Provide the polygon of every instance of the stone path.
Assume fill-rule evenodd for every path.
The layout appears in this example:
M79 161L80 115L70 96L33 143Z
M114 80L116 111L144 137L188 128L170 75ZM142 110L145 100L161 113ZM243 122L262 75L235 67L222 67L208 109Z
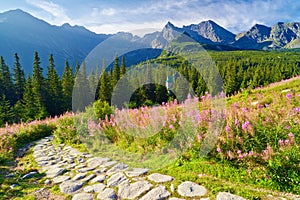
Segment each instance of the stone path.
M207 195L208 191L205 187L189 181L185 181L175 188L172 182L174 178L170 176L157 173L153 173L148 169L138 168L130 169L125 163L119 163L108 158L94 157L90 154L82 153L71 147L63 145L57 146L53 145L53 137L51 136L39 140L33 149L33 155L36 161L48 178L44 184L58 184L61 192L65 194L71 195L73 200L86 200L101 199L105 200L114 199L132 199L151 200L168 199L172 200L189 199L199 199L206 200L210 199ZM220 192L217 196L217 200L244 200L244 198L224 192ZM181 196L180 198L172 197L175 192Z

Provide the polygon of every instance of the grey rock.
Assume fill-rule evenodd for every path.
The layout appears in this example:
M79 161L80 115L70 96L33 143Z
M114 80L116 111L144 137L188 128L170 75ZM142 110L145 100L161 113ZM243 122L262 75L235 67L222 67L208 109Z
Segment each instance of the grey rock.
M49 169L46 173L46 176L49 178L53 178L62 174L65 170L65 168L53 168Z
M104 175L98 175L98 176L94 178L89 182L93 183L97 182L101 183L105 180L106 176Z
M72 179L74 181L75 181L85 178L87 175L87 173L79 173L75 175Z
M168 199L170 200L186 200L184 199L175 197L171 197L171 198ZM201 200L202 200L202 199L201 198Z
M94 173L98 174L102 174L106 172L107 170L107 168L102 168L94 170Z
M80 156L83 154L76 149L72 148L71 150L70 148L69 154L73 156Z
M111 176L107 181L107 186L117 186L125 182L128 182L129 181L123 173L119 172L120 173L117 173Z
M76 160L80 163L84 163L85 161L85 159L83 158L79 158Z
M206 194L207 193L207 189L206 188L195 183L188 181L186 181L182 183L178 186L178 193L182 196L187 197L191 197L202 196Z
M82 182L66 181L60 184L60 191L65 194L71 194L77 191L82 188L83 184L83 182Z
M103 191L105 188L107 186L101 183L97 183L99 184L96 184L88 186L87 185L84 189L83 188L84 192L93 193L99 193Z
M216 200L247 200L244 198L239 196L226 192L219 192L216 198Z
M149 173L149 169L143 168L133 168L133 170L131 171L126 171L125 174L129 177L134 177L143 175L147 173L148 171Z
M94 170L96 167L83 167L85 168L81 168L77 170L77 172L82 173L83 173Z
M111 161L107 162L101 165L103 167L110 167L116 164L118 162L116 161Z
M80 169L86 167L86 164L80 164L76 166L75 169Z
M94 174L90 174L90 175L83 179L81 180L84 182L88 182L92 179L96 177L96 175Z
M129 199L135 199L141 195L143 193L151 189L152 186L153 185L146 181L140 181L130 184L123 184L119 186L118 194L120 198Z
M165 199L170 196L170 192L166 190L166 187L161 185L157 187L148 192L148 193L141 198L139 199L142 200L158 200Z
M11 187L9 188L13 189L19 186L17 184L13 184L9 186Z
M157 183L163 183L168 182L174 180L174 178L170 176L157 173L154 173L148 176L149 181L150 180Z
M30 172L22 177L21 176L21 180L25 179L30 178L38 173L35 171L32 172Z
M112 200L117 199L117 196L114 190L110 188L106 188L106 189L97 195L97 199L104 200Z
M46 179L44 182L44 184L48 185L52 183L53 182L49 179Z
M73 200L93 200L94 199L94 195L93 194L83 193L78 193L74 195L72 199Z
M108 158L94 157L95 158L91 158L87 160L87 161L88 164L86 164L90 167L95 167L95 168L111 160Z
M57 183L61 183L70 179L70 177L68 176L58 176L54 178L53 181L53 182L57 184Z
M123 171L127 169L128 169L128 165L127 165L123 163L117 163L119 164L114 165L111 169L107 171L107 175L110 175L117 172Z

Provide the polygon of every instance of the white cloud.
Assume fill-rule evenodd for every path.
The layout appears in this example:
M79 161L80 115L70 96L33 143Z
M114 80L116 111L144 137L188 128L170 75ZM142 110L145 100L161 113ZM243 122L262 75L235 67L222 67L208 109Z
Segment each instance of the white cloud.
M106 9L102 9L101 12L102 15L111 16L115 15L116 11L115 9L111 8L104 8Z
M50 21L51 23L56 25L60 25L64 23L69 22L69 23L72 21L68 16L66 13L66 10L61 6L51 1L32 0L26 0L26 2L32 5L41 9L47 13L47 15L43 15L42 12L36 12L35 14L39 17L46 20L46 21Z

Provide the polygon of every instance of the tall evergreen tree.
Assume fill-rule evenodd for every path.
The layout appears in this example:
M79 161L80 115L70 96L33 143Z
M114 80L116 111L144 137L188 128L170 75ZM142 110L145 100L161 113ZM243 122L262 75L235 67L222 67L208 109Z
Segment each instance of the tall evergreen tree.
M72 94L73 90L74 80L72 69L69 65L68 60L66 60L66 61L63 74L62 75L62 86L63 102L64 107L63 111L71 111L72 109Z
M25 88L25 89L23 97L24 110L23 119L26 121L30 121L35 119L36 118L36 114L38 110L37 107L33 93L32 81L30 76L29 75L26 81Z
M125 59L123 54L122 58L120 70L120 77L122 77L126 72Z
M14 55L15 59L14 66L13 72L14 70L14 80L15 84L16 100L18 101L22 99L23 99L23 95L25 90L25 83L26 83L24 71L21 66L19 60L18 54L16 52Z
M62 85L60 77L59 77L55 68L53 56L54 55L50 54L49 61L49 63L47 75L47 92L48 96L47 100L47 109L48 113L52 116L58 115L62 113L62 105L63 101L62 90Z
M10 72L8 65L6 65L3 57L1 55L0 57L0 66L1 76L3 83L2 87L3 89L3 94L5 95L6 101L7 99L10 103L10 105L12 105L16 102L15 91L14 85L11 73Z
M40 111L44 110L46 105L46 96L47 98L46 91L46 83L45 79L43 75L43 69L44 68L40 67L40 59L37 52L35 52L34 55L33 76L32 74L32 87L33 93L36 103L36 104L40 106Z
M13 112L11 108L10 103L6 98L4 94L3 94L1 98L0 99L0 126L4 126L7 122L8 124L12 123L13 117Z
M120 71L119 62L118 55L116 55L114 60L114 64L112 76L112 87L115 87L116 83L119 81L120 77Z

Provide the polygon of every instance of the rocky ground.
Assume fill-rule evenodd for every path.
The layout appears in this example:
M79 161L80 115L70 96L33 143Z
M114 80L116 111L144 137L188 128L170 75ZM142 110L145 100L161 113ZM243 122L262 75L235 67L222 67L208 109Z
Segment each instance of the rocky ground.
M53 136L38 140L33 148L33 155L37 163L41 168L41 172L45 173L47 177L45 181L45 185L53 184L57 184L62 194L70 195L72 200L115 199L139 199L143 200L166 199L174 200L185 199L200 199L205 200L209 199L208 192L204 186L188 181L183 181L176 189L173 184L174 178L167 175L156 173L151 173L150 169L140 168L129 168L129 166L123 163L119 163L108 158L94 157L90 154L81 152L69 146L61 145L53 145ZM55 195L43 188L35 192L36 199L63 199L63 196ZM225 192L220 192L217 196L217 200L242 200L244 198ZM23 177L24 179L34 175L36 172L31 172Z

